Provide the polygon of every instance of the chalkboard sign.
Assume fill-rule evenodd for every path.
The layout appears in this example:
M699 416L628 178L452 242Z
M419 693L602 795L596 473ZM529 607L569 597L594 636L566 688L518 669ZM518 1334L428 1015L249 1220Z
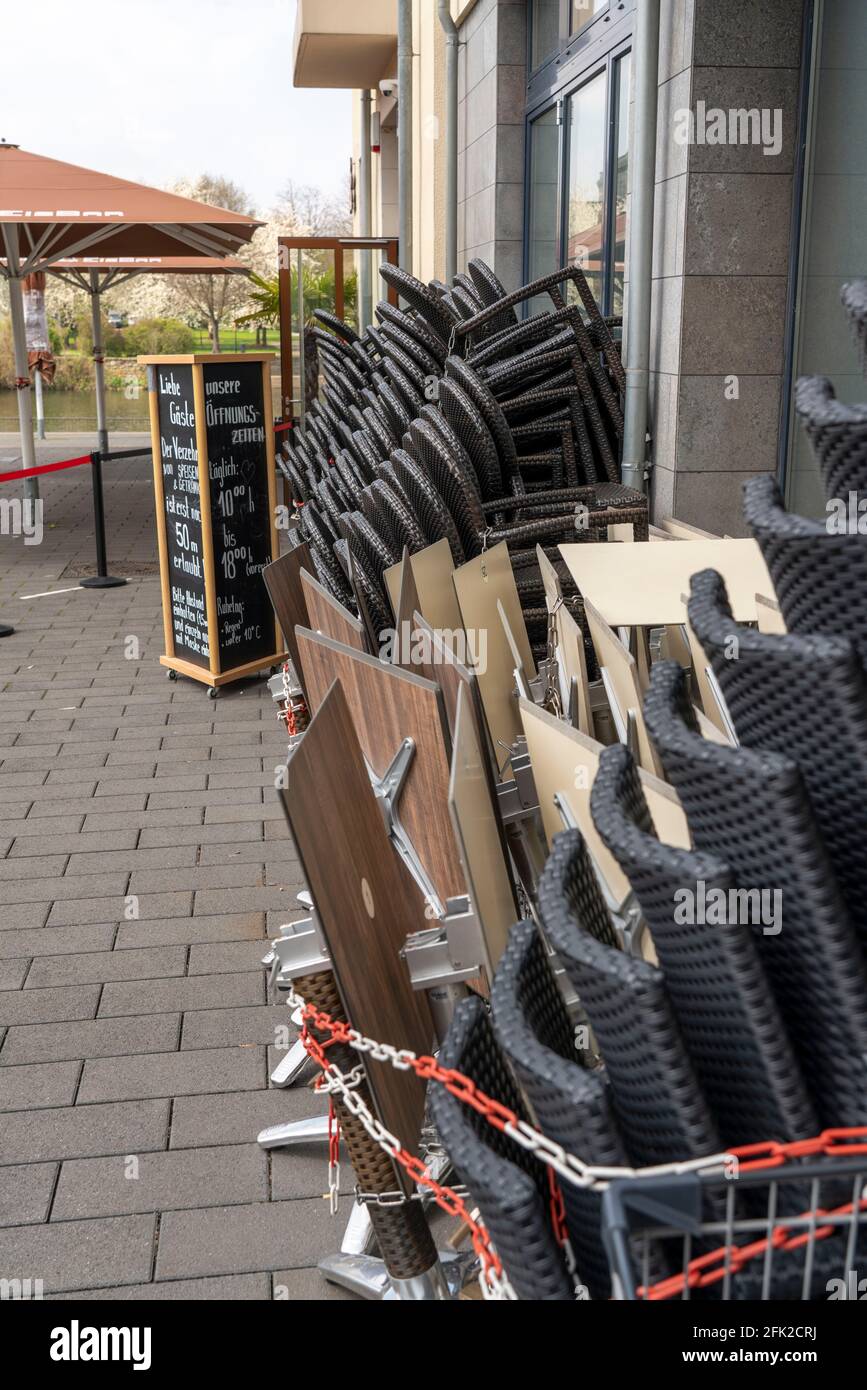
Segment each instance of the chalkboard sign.
M203 549L199 465L192 367L184 364L154 368L159 424L159 471L161 476L174 654L194 664L210 669L210 656Z
M284 656L262 571L278 555L273 431L270 388L270 355L200 355L174 358L147 357L149 391L166 650L161 660L171 671L195 677L214 688L283 660Z
M267 434L273 434L273 423L264 411L262 364L255 362L217 363L203 368L210 500L217 602L218 636L221 666L227 668L243 666L275 651L274 613L261 571L277 556L272 553L272 509L269 496Z

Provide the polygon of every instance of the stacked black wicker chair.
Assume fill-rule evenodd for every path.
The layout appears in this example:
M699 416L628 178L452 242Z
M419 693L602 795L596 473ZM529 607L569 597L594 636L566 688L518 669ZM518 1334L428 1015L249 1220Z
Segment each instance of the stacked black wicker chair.
M845 636L801 635L766 635L734 622L723 579L713 570L693 576L688 607L690 622L715 673L742 746L774 752L797 762L838 883L867 960L867 904L863 890L867 865L867 680L854 645Z
M540 543L560 570L565 591L580 621L580 601L556 549L563 541L606 540L609 524L632 521L637 539L647 538L647 499L611 480L616 479L616 419L610 408L619 386L617 349L596 309L582 273L572 268L548 285L554 309L520 325L500 283L481 261L451 287L427 286L393 267L383 267L383 278L402 295L408 309L384 302L377 307L378 324L360 335L329 312L319 311L316 338L325 384L282 464L294 501L301 503L302 531L312 546L318 576L343 603L361 590L372 622L385 621L390 611L382 573L387 558L446 537L456 565L504 539L508 545L535 655L544 655L547 617L535 549ZM484 353L478 369L451 350L458 340L458 326L481 315L486 322L460 343ZM574 364L590 378L603 374L603 388L590 403L582 399ZM609 453L606 461L590 439L607 409ZM586 315L560 298L557 283L573 282ZM360 514L382 543L360 542L356 518ZM519 394L502 387L514 376Z
M567 830L554 837L551 853L539 884L539 911L545 934L566 972L589 1019L603 1059L611 1089L612 1107L630 1161L640 1167L714 1155L722 1151L720 1136L673 1013L661 970L599 939L598 923L608 917L584 841L578 830Z
M792 1142L819 1131L818 1121L749 927L738 923L718 924L685 911L687 901L730 902L736 880L727 864L711 854L685 851L662 844L656 835L634 760L624 745L614 745L603 752L591 796L592 817L599 834L628 877L652 937L677 1022L726 1146L736 1147L765 1141Z
M601 1072L584 1066L577 1048L574 1027L567 1012L538 929L532 922L521 922L513 928L496 972L491 998L495 1034L528 1101L536 1123L547 1136L590 1165L605 1167L626 1167L626 1152L614 1118L608 1084ZM600 1232L600 1194L595 1190L564 1182L562 1188L567 1223L579 1277L593 1299L611 1297L610 1271Z
M788 632L799 634L819 633L851 638L863 662L867 661L867 536L856 532L836 533L824 524L787 512L776 481L768 475L749 480L744 486L744 510L747 524L763 555Z
M867 405L849 405L837 400L833 386L826 377L802 378L797 384L795 396L796 408L810 442L820 473L826 503L842 504L847 511L850 505L850 493L855 493L858 499L867 498Z
M703 738L699 733L681 667L676 662L659 662L653 668L644 710L647 726L667 775L683 803L696 849L715 855L729 865L738 888L752 904L750 927L819 1121L826 1127L867 1125L867 965L796 763L774 752L724 746Z
M523 1147L439 1085L430 1092L431 1111L441 1141L451 1157L460 1180L466 1184L479 1208L515 1294L523 1300L571 1301L575 1294L562 1249L555 1238L551 1220L551 1195L546 1167ZM468 1076L480 1090L498 1100L524 1121L529 1117L493 1033L486 1008L481 999L471 998L459 1004L438 1057L442 1066Z

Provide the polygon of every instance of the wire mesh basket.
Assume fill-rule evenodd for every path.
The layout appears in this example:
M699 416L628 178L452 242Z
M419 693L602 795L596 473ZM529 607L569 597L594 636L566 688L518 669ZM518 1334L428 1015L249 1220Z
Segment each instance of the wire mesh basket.
M708 1171L662 1176L649 1171L613 1181L602 1198L602 1233L612 1272L613 1297L626 1301L697 1300L828 1300L867 1297L867 1130L838 1130L799 1144L768 1144L739 1149ZM659 1279L659 1268L671 1271Z

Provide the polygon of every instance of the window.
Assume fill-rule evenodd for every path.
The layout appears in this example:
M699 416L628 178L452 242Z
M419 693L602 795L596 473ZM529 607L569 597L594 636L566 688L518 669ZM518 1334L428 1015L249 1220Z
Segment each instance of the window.
M570 28L570 33L574 35L580 32L599 14L608 7L608 0L570 0L571 17Z
M568 99L568 147L566 260L577 264L584 270L597 302L602 303L604 294L605 192L605 176L606 74L603 70Z
M572 262L582 267L603 314L623 314L631 69L630 45L631 11L612 30L613 44L600 54L605 34L560 66L559 85L529 111L527 136L528 166L527 185L526 277L530 280ZM589 0L571 9L588 23L608 11L608 4ZM538 76L530 84L531 95L539 87Z
M867 160L863 138L858 135L867 85L867 7L862 0L847 0L843 3L816 5L812 61L806 63L809 96L806 112L806 152L800 213L799 259L794 310L790 320L786 388L802 376L825 376L831 379L837 398L850 405L864 403L865 389L858 354L840 302L842 283L864 275L867 258ZM800 514L825 520L825 498L817 464L802 423L795 417L792 400L784 397L784 428L781 448L787 507Z
M528 280L537 279L557 269L559 250L559 155L560 133L557 106L551 108L531 124L530 133L529 253L528 258Z
M535 70L558 50L560 41L560 0L533 0L531 20L531 68Z

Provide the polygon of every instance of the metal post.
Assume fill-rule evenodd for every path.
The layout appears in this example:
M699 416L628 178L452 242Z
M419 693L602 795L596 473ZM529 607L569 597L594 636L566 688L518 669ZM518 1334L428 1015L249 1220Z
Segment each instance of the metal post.
M37 365L33 379L36 405L37 437L42 440L46 438L43 386L42 372Z
M413 88L413 0L398 0L398 139L400 267L410 273L413 269Z
M445 34L446 50L446 257L445 274L446 282L451 284L457 272L458 215L458 91L459 31L451 15L450 0L438 0L438 15Z
M126 579L109 575L107 571L107 558L103 488L101 466L101 456L98 450L91 453L94 522L97 565L97 576L81 579L80 584L82 588L92 588L96 589L118 587L126 584Z
M303 253L299 246L297 257L298 294L299 316L299 371L300 393L299 412L300 424L304 425L306 417L306 360L304 330L305 326L304 317L305 306L303 276ZM335 279L336 273L337 252L335 252Z
M360 105L360 159L359 182L359 236L368 239L372 234L371 207L372 203L371 152L371 93L369 88L361 92ZM372 321L372 251L363 248L359 253L358 331L362 334Z
M636 62L631 207L629 234L629 282L627 298L625 416L622 473L623 484L641 490L645 488L645 473L651 328L651 302L658 89L657 84L660 13L660 0L644 0L638 10L638 26L635 45Z
M22 278L19 273L18 234L16 224L5 224L2 229L6 251L11 318L12 322L16 387L23 471L36 466L36 454L33 433L31 391L23 301ZM34 502L39 498L38 479L27 477L24 481L25 499Z
M98 452L102 455L107 454L109 450L105 394L104 351L102 343L100 286L99 273L96 269L90 269L90 289L93 347L92 345L97 416Z

